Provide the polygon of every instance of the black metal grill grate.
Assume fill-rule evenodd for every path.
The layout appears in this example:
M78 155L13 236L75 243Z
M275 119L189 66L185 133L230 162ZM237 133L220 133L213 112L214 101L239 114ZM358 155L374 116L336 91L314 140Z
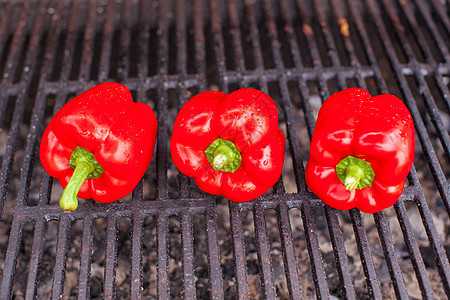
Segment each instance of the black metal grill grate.
M122 298L279 298L340 297L356 299L369 297L426 298L450 298L449 235L450 195L449 187L450 37L450 7L442 1L351 0L139 1L49 1L0 1L0 222L0 298L18 297L33 298L87 297ZM372 216L353 210L342 212L326 207L306 189L304 169L317 112L321 102L334 92L355 85L368 89L372 94L391 92L403 99L413 115L418 140L415 162L403 195L394 207ZM64 214L57 204L60 187L42 169L37 154L40 137L51 116L73 96L106 79L122 82L132 90L135 99L150 104L157 114L159 126L156 154L145 176L131 196L117 203L103 205L87 201L74 212ZM286 166L281 179L270 192L253 202L237 204L203 194L190 179L180 175L172 164L168 150L171 127L177 111L190 96L207 89L233 90L242 86L253 86L271 94L279 107L280 122L288 139Z

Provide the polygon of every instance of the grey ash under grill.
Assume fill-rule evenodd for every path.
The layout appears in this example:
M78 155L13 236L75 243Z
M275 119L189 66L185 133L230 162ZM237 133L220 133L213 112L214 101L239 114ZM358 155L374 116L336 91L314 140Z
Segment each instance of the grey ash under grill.
M442 0L279 0L210 0L140 1L136 0L56 1L0 1L0 298L32 298L89 297L146 299L193 298L325 298L334 297L355 299L392 297L401 298L450 298L449 236L450 194L449 188L450 160L449 122L450 102L450 5ZM341 212L327 207L308 191L304 179L304 168L318 108L330 94L350 86L359 86L374 94L390 92L402 98L413 115L417 139L415 161L404 192L395 206L373 216L356 210ZM65 213L58 206L59 184L44 172L37 156L40 136L53 114L75 95L98 83L108 80L117 81L129 86L135 100L147 103L155 110L159 124L156 153L145 177L129 197L109 206L84 200L75 212ZM273 189L256 201L238 204L202 193L189 178L180 175L171 162L169 150L171 127L178 110L191 96L210 88L226 92L249 86L258 88L270 94L277 103L281 126L288 139L285 166L282 177Z

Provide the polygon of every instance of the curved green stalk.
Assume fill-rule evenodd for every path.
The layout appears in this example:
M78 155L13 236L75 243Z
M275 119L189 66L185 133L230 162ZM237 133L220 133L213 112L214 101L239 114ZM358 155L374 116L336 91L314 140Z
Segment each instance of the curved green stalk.
M60 199L60 205L62 209L67 211L71 211L76 209L78 205L77 195L82 185L86 179L91 179L98 178L102 174L104 170L102 166L96 161L92 153L80 147L76 147L72 153L70 158L69 165L75 170L69 182L64 190L62 195Z

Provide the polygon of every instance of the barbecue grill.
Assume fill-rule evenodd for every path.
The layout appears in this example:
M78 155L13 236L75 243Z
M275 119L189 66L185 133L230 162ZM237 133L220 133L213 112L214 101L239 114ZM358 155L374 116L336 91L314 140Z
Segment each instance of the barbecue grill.
M129 298L133 299L174 298L240 298L292 299L309 298L450 298L449 236L450 194L448 178L450 171L449 113L450 109L450 5L442 0L279 0L210 0L141 1L137 0L48 1L0 1L0 167L0 298ZM361 86L372 94L391 93L404 100L414 119L417 140L415 160L402 196L393 207L372 215L353 210L341 212L326 206L308 190L303 176L318 108L330 94L351 86ZM86 199L74 212L63 212L57 203L62 189L42 168L37 155L41 135L53 114L74 96L104 80L124 83L132 91L135 101L147 102L156 112L159 124L156 153L144 177L130 196L112 204L101 204ZM201 192L192 180L179 173L173 165L168 151L173 121L179 109L192 96L202 91L214 89L229 92L240 87L255 87L271 95L278 107L280 124L287 138L286 161L282 176L272 189L255 201L239 204Z

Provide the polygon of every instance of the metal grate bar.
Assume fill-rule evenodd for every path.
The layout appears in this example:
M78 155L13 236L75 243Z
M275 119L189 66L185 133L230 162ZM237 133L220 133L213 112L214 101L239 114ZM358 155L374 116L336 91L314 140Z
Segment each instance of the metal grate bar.
M345 250L345 244L343 234L340 228L336 210L327 206L324 207L324 208L327 219L328 227L330 234L331 241L333 245L336 266L337 266L341 284L342 284L344 297L348 299L356 299L355 289L353 284L353 280L350 266L347 254Z
M365 54L367 55L368 60L371 67L374 71L375 78L377 83L377 85L382 93L387 93L388 91L385 83L381 74L380 68L378 64L376 59L375 52L370 42L369 34L365 27L364 22L360 14L354 1L348 1L348 4L351 15L351 19L355 21L358 33L361 38Z
M108 299L112 299L116 297L115 284L116 278L117 256L118 250L117 241L118 221L115 214L110 214L108 217L106 235L106 248L105 259L104 282L103 284L104 288L104 297Z
M162 298L170 298L172 273L169 269L169 217L176 215L180 220L183 251L180 255L184 297L194 299L200 295L196 282L194 216L204 215L206 223L207 249L211 299L225 299L223 279L231 275L236 284L236 297L253 297L253 276L248 269L246 242L254 243L258 255L262 292L267 299L280 296L274 273L266 210L275 209L287 288L290 298L308 297L312 289L301 285L297 250L290 224L289 209L300 208L305 233L314 286L317 297L335 296L333 277L325 275L329 262L327 249L322 248L322 235L331 241L339 283L339 296L355 299L362 289L352 277L352 268L345 247L346 237L336 211L326 206L308 191L304 179L305 143L297 133L299 118L304 118L310 138L314 129L316 108L310 100L317 92L322 100L353 82L366 89L377 89L381 92L401 92L413 116L421 147L448 215L450 197L446 175L447 157L450 153L450 141L439 111L444 105L450 112L449 89L446 82L450 69L449 49L446 44L450 27L446 9L436 0L427 3L422 0L405 3L395 0L357 2L353 0L281 0L209 2L201 0L183 1L45 1L0 3L0 56L3 73L0 83L0 125L8 121L0 178L0 212L7 196L17 199L12 223L7 225L10 237L4 263L0 298L15 297L19 278L18 273L22 245L29 237L24 229L33 226L33 236L26 276L25 298L40 297L41 262L46 258L47 228L49 220L57 220L59 225L52 281L52 299L58 299L72 293L73 289L64 291L69 242L74 219L84 222L82 232L72 238L82 240L79 271L78 298L90 297L96 274L90 274L96 219L107 219L103 298L113 298L119 295L116 277L118 256L122 254L118 242L118 225L121 217L131 218L131 247L129 289L131 299L143 297L143 229L146 216L153 215L157 223L157 295ZM286 127L297 193L285 194L286 176L281 177L271 192L250 203L229 205L234 259L234 274L223 274L219 236L218 211L220 200L208 195L198 195L189 178L179 174L179 198L174 200L170 188L168 143L172 113L183 105L191 92L214 88L216 83L224 93L236 86L256 85L261 90L274 94L282 114L280 120ZM150 169L146 176L157 184L156 199L144 199L144 180L139 183L130 200L104 205L86 201L74 212L63 215L55 203L50 203L53 180L45 171L41 176L38 203L34 203L35 172L42 172L36 158L39 138L51 109L55 113L74 94L96 85L99 81L121 81L137 94L137 100L149 103L157 112L159 127L155 175ZM435 214L425 186L413 167L405 191L395 206L396 216L377 214L374 219L396 298L411 297L402 259L397 259L395 230L390 228L391 218L397 218L423 298L439 297L443 292L435 291L434 266L426 266L421 253L423 246L408 215L410 204L419 211L445 294L450 295L450 266ZM351 209L350 216L370 297L379 299L386 292L377 275L378 261L371 254L374 235L364 225L365 215ZM246 213L253 213L255 237L249 240L244 234L248 225L242 221ZM317 216L325 212L328 229L317 225ZM418 94L426 109L425 113L414 99ZM411 30L416 42L403 29ZM12 178L19 169L21 178ZM349 33L344 31L345 21L349 26ZM171 102L176 93L176 108ZM294 103L293 87L298 94ZM149 93L157 96L149 100Z
M355 48L350 38L350 35L346 26L349 26L348 21L345 17L345 15L342 10L344 6L342 0L334 0L330 2L330 7L335 16L336 22L340 27L340 36L343 40L346 51L347 56L348 54L350 65L358 70L355 75L358 79L358 81L362 81L362 77L359 71L360 63L355 52Z
M249 299L250 293L248 283L248 274L246 262L246 256L242 222L240 214L240 206L236 203L229 203L231 231L233 236L234 272L236 281L237 297L240 299ZM215 49L215 62L217 70L217 74L219 81L219 89L227 94L228 88L226 84L225 75L226 67L224 57L225 59L223 36L222 34L221 23L218 6L218 2L215 0L210 2L210 10L211 16L210 20L211 24L211 29L213 36ZM210 263L212 258L210 254Z
M419 85L419 89L423 95L427 106L427 112L430 116L440 138L442 145L449 157L450 154L450 143L448 134L438 113L437 107L431 96L430 92L422 75L421 68L418 64L417 60L413 54L413 51L401 28L403 28L398 19L397 14L389 4L385 1L385 6L391 19L394 24L400 38L402 46L412 63ZM417 38L422 50L425 54L425 60L432 65L436 64L429 49L425 43L425 39L411 15L409 5L404 5L403 9L414 32ZM443 53L448 52L447 47L442 47Z
M53 178L49 176L46 172L44 172L40 189L38 206L41 207L50 202L51 191L53 180Z
M1 187L0 193L1 205L0 211L3 211L3 202L6 196L8 181L8 177L12 167L17 138L19 134L19 129L22 122L27 100L26 92L31 83L32 75L36 59L36 55L33 56L32 53L28 52L25 61L25 68L29 68L27 72L21 76L24 83L24 90L19 93L14 110L10 133L9 132L8 141L2 163L0 183ZM6 254L5 265L4 270L12 273L5 273L13 275L11 277L7 276L3 276L1 294L4 298L10 296L15 270L16 261L22 237L23 226L22 221L16 221L20 223L14 226L14 221L10 236L8 250ZM45 2L39 7L41 12L37 17L33 31L33 35L30 42L30 47L37 47L42 31L44 15L41 10L48 4ZM27 196L28 192L27 185L21 184L19 187L19 194L17 203L22 203ZM7 64L6 70L4 74L4 82L12 82L15 75L12 71L12 66ZM18 42L19 38L17 34L14 38L12 51L20 52L18 46L24 47L26 45ZM19 26L20 36L24 36L23 30L25 30L25 26ZM29 17L29 11L25 10L22 15L22 18ZM18 59L18 57L14 57L10 55L8 59L12 65L11 59ZM25 181L31 175L27 171ZM15 233L16 228L19 232ZM21 183L25 180L22 178ZM38 255L35 251L33 254ZM30 158L33 155L29 154ZM11 74L10 78L8 74Z
M428 207L425 203L425 199L423 194L415 198L421 202L419 211L424 222L424 226L427 233L437 266L446 294L450 296L450 268L447 255L435 226L432 220L432 215Z
M195 299L196 296L194 271L195 273L194 265L193 232L192 215L186 211L181 211L181 228L183 247L183 267L184 275L183 279L184 289L184 299ZM185 22L184 17L180 17L179 14L183 14L183 7L182 3L177 2L177 14L178 18L181 18L180 25L179 26L177 22L177 41L180 36L183 26L182 26ZM187 184L187 177L185 177L183 183L180 188L182 191L180 197L187 197L188 193ZM178 68L183 61L178 60L177 66ZM184 93L186 93L186 89L182 87L181 89L184 89ZM180 69L186 70L184 66ZM184 49L181 51L185 51ZM185 74L185 70L183 74Z
M328 49L332 67L339 70L342 66L341 60L338 55L337 48L334 35L333 35L330 27L330 23L327 19L324 9L327 5L324 3L319 3L315 0L314 2L314 6L317 13L318 21ZM338 18L334 26L341 26L341 35L345 37L345 31L342 31L342 29L345 25L346 19L342 18L340 6L333 2L332 5L332 9L336 14ZM336 77L339 88L343 89L347 88L346 79L341 72L337 72ZM367 89L367 86L364 80L365 79L361 73L355 72L355 76L360 87ZM353 47L349 46L350 42L347 37L346 48L350 57L356 57L353 51ZM327 87L325 86L326 95L330 94ZM357 68L357 65L352 64L352 68Z
M305 6L301 0L297 0L298 10L299 8L299 14L303 22L302 29L305 35L306 40L308 45L309 52L312 58L313 67L318 68L323 68L323 66L320 55L318 43L312 27L312 23L311 19L307 16L307 10ZM327 99L329 96L325 77L324 77L323 73L319 73L317 77L317 81L319 86L319 92L322 99ZM311 134L312 137L312 131Z
M450 114L450 92L447 86L445 85L443 76L440 71L436 71L434 75L435 81L441 92L442 93L444 102L447 106L447 110Z
M26 154L22 163L20 184L21 183L18 201L16 202L17 210L28 202L28 192L29 194L31 176L33 171L33 165L37 151L38 144L42 128L40 126L43 122L47 100L47 96L39 90L34 104L32 118L25 148L25 152ZM50 178L46 173L41 183L45 186L45 182L49 182ZM40 202L44 201L49 198L49 192L43 197L39 197ZM44 75L49 69L43 71ZM49 67L51 63L47 61ZM39 84L40 87L43 84Z
M447 32L450 32L450 20L447 14L446 13L448 10L448 3L447 3L445 8L442 3L440 1L436 0L431 0L432 4L432 8L433 7L436 14L438 14L441 20L444 24L447 30ZM423 3L423 0L419 0L422 1ZM446 8L447 6L447 10Z
M3 271L4 275L2 281L0 294L0 298L5 299L10 298L12 288L15 274L16 264L18 254L20 249L23 232L24 225L25 225L23 221L17 218L14 218L9 236L8 250L6 256ZM5 276L6 273L9 276Z
M43 120L45 111L45 107L47 99L43 93L38 93L33 110L33 115L28 136L25 147L25 152L26 154L23 161L21 169L21 176L19 190L19 194L15 209L18 215L22 207L26 205L30 201L28 201L31 177L33 170L32 170L41 129L39 125ZM49 200L49 186L51 180L47 173L45 174L42 183L42 189L41 193L45 193L39 197L39 203L42 204ZM46 185L48 189L45 189Z
M16 203L16 211L17 211L28 202L28 195L30 187L30 183L35 155L41 131L41 125L44 117L47 98L47 95L42 92L43 82L45 81L40 81L39 84L40 89L38 91L33 109L31 122L25 149L26 154L22 163L20 184L18 201ZM52 22L49 30L50 34L45 47L46 51L54 54L46 57L41 72L41 77L44 79L48 79L54 63L53 56L56 51L56 44L55 37L58 26L61 21L59 19ZM61 15L62 11L62 2L58 2L55 12ZM32 48L38 48L39 39L34 38L30 46ZM44 199L48 199L48 197L44 195ZM42 201L41 196L39 201ZM35 35L36 37L41 35Z
M139 21L139 26L142 30L138 31L137 42L139 50L139 58L137 64L138 72L139 84L138 92L143 90L143 84L146 80L148 73L148 60L150 33L150 23L145 21L149 19L150 8L149 10L149 2L145 1L142 1L139 10L140 10Z
M157 35L158 39L158 72L159 86L157 90L157 95L158 99L157 104L157 116L168 116L167 95L167 91L164 86L165 77L168 72L168 62L169 44L168 46L169 34L168 22L169 16L169 10L166 2L161 2L159 6L159 15ZM168 131L167 118L158 118L157 147L157 155L158 159L156 163L157 177L157 199L167 199L168 195L167 186L167 138Z
M425 155L431 168L433 177L438 180L437 185L445 206L449 213L448 199L449 195L443 185L449 185L442 177L445 177L435 155L430 141L425 129L424 125L420 119L420 115L414 103L409 103L408 101L409 106L413 106L413 110L410 108L414 121L417 122L416 127L416 131L419 135ZM430 244L436 253L441 253L445 252L442 246L440 238L433 223L431 215L426 204L423 192L420 192L416 197L416 201L418 201L418 208L421 214L424 225L429 236ZM448 274L448 259L443 255L435 255L436 262L448 296L449 294L449 281L446 274ZM407 86L406 82L399 69L396 57L392 50L392 45L389 39L383 39L389 58L393 64L393 66L402 87ZM380 20L378 14L372 13L373 15L378 16L375 21L376 21L381 35L387 36L386 29ZM410 89L403 88L406 95L406 99L413 99ZM416 186L420 186L420 184L415 176L418 176L414 170L413 174L413 181ZM371 9L375 9L372 2Z
M167 180L167 138L168 130L167 121L169 121L165 118L163 119L158 119L158 128L156 148L157 148L157 157L161 158L156 161L157 182L157 199L168 199ZM167 98L167 91L164 90L163 83L158 90L157 115L168 115Z
M244 5L245 5L245 9L247 20L249 24L249 37L251 41L251 45L252 49L253 59L255 66L255 73L258 74L257 78L261 87L262 91L267 91L268 89L267 85L267 81L263 80L262 79L264 72L264 64L263 60L261 42L260 44L259 35L255 13L253 6L253 2L250 0L245 0Z
M14 19L16 10L15 10L12 2L9 2L6 4L6 8L4 8L4 14L2 15L2 19L0 25L0 43L5 46L9 31L8 29ZM3 55L3 51L5 51L7 47L1 47L0 50L0 57L4 56Z
M295 37L292 23L289 17L287 5L286 0L282 0L281 3L281 9L282 15L285 25L285 29L291 51L291 56L293 60L295 68L299 70L301 74L305 68L304 68L300 53L299 47ZM300 92L302 99L304 103L303 107L309 136L311 139L315 121L311 107L308 102L308 88L305 81L301 76L299 76L298 83L298 89ZM296 181L298 187L303 180L301 178L301 174L296 174ZM294 161L294 166L295 165L300 165L303 163ZM294 149L293 153L299 153L299 149ZM294 143L292 143L299 146L299 143ZM294 168L295 173L296 172L297 168ZM296 159L294 155L293 157L294 160Z
M318 294L322 291L328 291L325 278L325 273L323 263L319 265L318 262L321 258L320 252L318 245L317 237L314 237L314 233L315 229L312 220L310 224L305 216L305 206L308 205L304 201L302 209L305 227L305 234L307 231L307 236L313 237L314 239L308 243L312 264L312 268L316 271L312 273L314 277ZM284 76L285 72L282 67L281 53L278 48L273 47L274 59L280 74L279 76L282 93L282 98L285 109L286 119L288 124L293 124L293 122L291 102L287 100L288 96L286 80ZM273 24L272 27L268 25L269 35L271 37L279 43L273 43L271 45L280 45L277 36L277 32L272 28L276 28L269 12L270 10L268 4L266 10L268 17L268 24ZM291 147L295 147L300 144L295 142L295 132L289 130L289 129L294 127L288 127L290 145ZM334 227L335 234L339 232L339 226ZM294 149L293 156L295 157L301 151L295 151ZM339 76L341 84L345 84L345 80ZM333 64L339 64L337 58L334 58ZM327 41L333 45L332 39L328 38ZM304 190L306 186L299 186L300 190ZM302 174L304 171L302 167L299 167ZM346 271L339 270L341 274ZM323 17L319 12L319 18Z
M220 90L226 93L228 92L228 88L226 85L225 73L226 71L225 58L223 37L222 32L221 25L221 21L218 4L217 0L209 2L210 15L211 29L213 36L213 41L215 56L215 63L217 71L216 72L216 76L218 80Z
M176 17L177 17L176 24L176 36L177 54L176 58L177 64L177 72L178 76L180 83L184 88L184 82L186 77L187 69L187 48L186 43L187 45L186 28L186 14L185 1L177 0L175 5Z
M37 297L36 293L37 289L38 277L38 272L43 252L43 249L45 241L46 224L44 218L38 218L35 225L33 242L32 251L30 258L30 262L28 270L27 284L25 298L28 299L34 299Z
M286 72L285 76L288 81L297 80L300 76L303 80L310 81L316 81L321 75L324 82L337 76L338 73L345 78L353 78L355 74L355 69L350 66L341 66L338 71L330 67L322 67L321 70L308 67L301 72L295 68L285 68ZM261 86L259 89L266 90L263 86L271 82L277 81L277 73L276 69L265 69L263 79L257 75L256 70L247 70L241 75L243 82L260 82ZM149 77L142 82L134 78L127 78L124 83L132 90L136 89L139 84L148 89L156 89L159 87L157 77ZM97 83L99 79L93 79L85 83L77 80L69 80L63 84L66 91L76 92L82 87L89 88ZM164 85L165 89L176 89L179 82L177 74L168 74L164 76L165 80ZM186 79L184 83L187 88L198 87L200 77L196 74L187 74ZM233 75L235 71L224 72L227 84L233 84L238 83L238 76ZM61 83L53 81L46 83L45 90L53 92L61 88ZM371 77L374 73L372 68L368 66L360 66L360 73L365 77ZM15 95L20 91L19 83L15 83L8 87L8 95ZM440 65L439 72L443 74L447 73L448 69L445 65ZM405 69L405 74L408 75L412 72L409 67ZM423 69L424 74L430 74L429 69ZM112 77L106 80L113 80Z
M18 19L18 9L13 9L15 8L11 2L8 2L4 14L1 18L0 29L0 45L5 45L4 47L0 47L0 57L4 57L4 53L7 49L6 45L8 38L10 34L10 30L8 29L15 27L16 25L14 21ZM5 93L2 97L0 103L0 124L3 124L3 119L6 112L6 108L8 101L4 101L8 95ZM3 81L4 74L1 74L0 77ZM1 200L3 204L3 200Z
M209 271L211 290L211 299L216 300L224 298L223 288L222 269L220 261L220 251L218 238L217 217L217 213L215 205L213 198L209 198L209 205L206 209L205 213L206 219L206 225L208 248Z
M430 245L432 249L436 263L445 291L448 296L450 295L450 268L449 261L442 243L442 241L437 231L435 224L434 224L432 215L422 190L420 189L415 196L415 200L417 204L419 212L421 216L423 224L429 240ZM420 186L416 171L413 165L412 172L412 181L416 186Z
M258 200L254 205L253 213L255 226L255 237L258 255L259 266L261 270L260 275L262 289L264 293L264 297L267 299L272 299L276 298L276 292L274 283L274 279L270 250L269 240L267 235L266 222L263 208L260 202Z
M147 81L148 69L148 59L150 35L150 23L145 21L149 19L150 10L148 1L141 1L139 8L139 17L138 25L143 29L138 32L137 39L137 43L139 50L139 57L137 63L138 77L139 79L137 89L137 100L152 105L148 102L147 91L143 83ZM140 297L142 293L142 254L143 224L144 217L143 217L138 209L134 209L132 216L133 217L132 246L131 269L131 298L134 299ZM143 180L141 180L137 187L134 190L132 194L132 200L135 204L143 201Z
M395 73L399 81L405 96L405 103L408 107L413 117L415 128L422 146L424 150L424 154L427 160L431 170L442 199L449 215L450 215L450 195L446 192L448 184L446 181L444 174L434 151L426 150L433 148L430 140L426 131L426 128L421 118L420 113L415 102L411 99L414 99L411 91L408 86L401 69L400 64L395 55L393 45L390 39L384 38L382 41L385 47L388 57L392 64ZM380 12L373 1L369 0L368 2L369 8L379 31L380 35L385 37L389 36L385 26L381 19Z
M117 71L117 78L119 82L125 82L126 78L128 78L130 61L129 54L130 45L131 37L131 25L132 15L131 17L133 1L128 0L123 2L123 7L121 7L122 13L122 20L120 20L120 45L117 58L117 64L118 62Z
M327 297L328 290L322 258L314 223L314 217L308 201L303 201L301 209L303 221L311 263L312 272L317 294L321 297ZM274 47L280 45L274 22L270 12L270 7L268 3L265 3L265 12L266 12L269 35L272 39L272 50L276 66L279 73L279 80L282 97L281 97L284 108L287 124L294 124L292 105L289 100L289 96L283 64L279 47ZM306 190L306 185L304 182L302 174L304 174L303 164L301 163L303 160L300 156L300 150L297 146L301 144L297 140L294 127L288 125L288 136L292 152L293 161L296 166L298 187L300 191Z
M34 144L31 147L26 149L26 156L23 164L19 189L19 194L17 204L22 206L28 196L29 181L32 173L31 166L34 156ZM35 67L37 63L37 51L28 51L29 55L28 54L25 61L24 70L25 72L22 76L22 80L26 85L23 92L20 93L18 97L20 102L26 103L26 99L27 97L26 92L31 84ZM29 46L31 50L39 47L38 46L41 41L41 37L44 26L45 18L45 8L48 2L44 1L38 9L40 12L37 17L34 27ZM25 111L25 106L22 106L22 110L17 113L21 115L16 119L17 124L21 123L23 119L23 115ZM13 159L13 155L11 158L11 165ZM17 134L19 134L19 130L17 130ZM17 139L17 135L13 138ZM11 149L15 150L15 147Z
M143 222L144 218L141 213L138 203L140 203L143 199L143 181L142 179L132 193L132 201L137 205L133 205L134 209L131 214L132 222L131 250L130 267L131 276L130 285L130 294L131 298L137 298L141 295L142 291L142 253L143 251L142 247L143 243Z
M35 24L37 12L36 8L37 2L27 2L23 4L22 12L21 12L15 33L11 43L11 46L3 74L2 82L3 84L7 83L12 84L16 75L18 75L15 73L20 71L16 69L16 62L20 60L21 50L24 46L27 38L26 33L28 32L31 25ZM38 34L38 31L33 32Z
M403 279L401 270L397 260L396 253L390 231L389 224L385 217L383 211L378 213L374 214L374 218L378 231L384 254L395 292L398 299L409 299L409 298Z
M313 3L318 20L328 49L332 49L329 52L329 56L331 60L331 66L338 68L342 65L339 57L337 52L337 48L332 35L329 27L329 23L326 18L324 10L324 7L326 7L325 1L317 2L321 0L314 0ZM345 79L338 71L337 76L338 85L342 87L346 86ZM336 27L339 24L335 24Z
M194 27L194 31L195 53L195 64L196 70L199 75L199 90L207 90L206 69L206 58L205 47L205 35L203 30L204 26L203 19L204 21L203 10L204 5L202 0L194 0L193 7L193 15L197 17L193 17Z
M367 89L367 85L365 81L365 77L360 70L361 70L361 65L358 60L355 52L355 48L351 40L349 29L345 26L349 26L348 21L343 12L342 13L342 8L344 5L341 0L335 0L331 2L331 8L334 13L337 20L335 26L338 25L340 26L340 35L344 42L345 48L347 52L351 66L357 70L355 76L357 80L357 84L362 88ZM373 70L374 74L377 79L381 79L381 76L379 70L372 53L367 55L371 58L368 59L371 61L370 65ZM373 50L371 48L367 49L367 44L365 47L369 53ZM345 84L339 86L342 88L348 85ZM384 83L381 84L382 88L381 89L385 88Z
M91 0L89 4L88 11L88 16L86 22L86 28L84 32L83 41L81 62L80 67L80 73L79 75L80 81L84 82L88 81L90 76L91 68L93 61L93 53L95 46L94 42L95 42L96 19L97 15L97 4L95 0Z
M63 59L64 62L61 67L61 73L59 74L61 82L65 85L69 80L73 65L73 64L69 62L73 62L74 54L75 54L77 29L79 25L79 17L81 13L81 9L80 7L82 3L81 1L72 1L72 7L68 9L71 13L69 19L69 23L67 29L67 34L64 46ZM78 88L80 88L79 85L78 83ZM62 38L61 36L58 38Z
M376 299L382 299L382 296L380 288L380 284L378 280L375 267L368 242L364 224L362 220L360 211L356 209L351 209L349 212L352 222L356 240L361 259L362 264L367 283L369 296Z
M296 133L296 130L294 126L289 126L294 123L295 118L293 114L293 107L291 102L289 99L289 95L286 78L282 75L283 69L281 66L279 70L280 74L280 81L281 101L283 106L283 110L286 121L287 127L287 137L289 142L289 146L293 163L295 167L296 173L295 171L297 189L301 192L305 192L307 190L306 183L304 179L304 175L305 171L303 165L304 160L301 154L300 142ZM274 53L279 56L281 54L275 50ZM281 63L280 61L277 62Z
M425 20L426 24L430 31L433 39L436 43L441 54L446 62L450 62L450 53L448 47L443 40L439 33L438 29L433 21L433 17L431 16L430 7L424 4L422 0L416 0L415 3L421 14ZM407 6L403 6L404 11L408 18L408 22L412 25L414 31L419 37L419 39L423 42L419 44L423 50L426 51L427 60L433 60L433 55L431 54L431 50L429 46L425 41L426 41L424 34L425 34L420 26L415 19L413 11L408 4Z
M412 261L415 268L419 283L421 287L422 293L425 296L432 294L429 289L430 285L429 283L428 277L424 271L425 267L424 267L422 258L420 253L417 248L417 243L411 237L403 225L402 228L404 235L405 241L409 251L414 251L416 255L412 257ZM368 41L368 35L365 29L362 25L362 21L359 15L356 11L355 6L352 1L350 4L350 9L352 13L352 16L356 23L358 27L358 29L365 44L365 49L372 66L375 68L375 73L379 83L379 86L381 82L382 90L384 92L386 92L385 84L382 78L374 57L373 50ZM399 215L399 221L401 224L405 224L405 222L409 222L404 215L401 218ZM416 248L415 250L412 249Z
M159 212L157 216L157 249L158 253L157 278L157 289L158 297L164 299L169 299L170 291L169 287L168 268L168 216L163 212Z
M230 25L228 29L232 36L232 47L234 51L233 53L234 57L233 61L235 62L235 66L239 83L240 86L244 87L249 83L243 82L243 77L239 76L245 69L243 50L241 39L241 33L239 21L239 13L236 1L233 0L229 2L228 9L228 16Z
M317 296L319 298L329 298L329 292L328 285L326 279L321 252L319 246L315 223L313 216L313 212L310 203L307 201L303 201L301 207L303 223L304 231L311 263L311 268Z
M89 286L91 271L91 267L93 240L93 229L94 217L88 214L83 221L83 227L80 263L79 271L78 288L78 299L85 299L89 297L90 293L90 284Z
M424 98L427 106L427 112L431 118L434 125L437 130L443 148L446 153L447 157L450 157L450 141L448 133L442 120L439 114L437 106L433 99L423 76L418 75L418 79L419 87L423 93ZM418 68L415 74L420 74Z
M58 240L57 242L55 262L53 275L52 290L52 300L56 300L63 297L64 290L65 274L65 270L67 258L68 245L69 241L71 220L68 215L62 215L59 221Z
M138 209L133 213L132 228L132 240L131 273L131 277L130 298L137 299L141 296L142 292L142 256L143 222L143 218Z
M320 59L320 55L318 50L318 46L314 37L314 33L312 28L310 24L310 21L306 13L306 9L303 2L299 0L297 2L299 16L302 22L302 31L305 37L308 47L309 53L311 57L314 68L321 68L323 67ZM303 107L305 111L305 116L308 127L308 131L310 138L312 138L315 121L309 102L308 88L305 82L302 79L299 84L299 89L303 99L304 103ZM322 74L318 75L319 92L322 99L326 99L326 95L323 91L326 89L326 84ZM295 42L294 48L296 53L299 53L298 47ZM296 67L300 67L297 64ZM292 48L293 41L291 45Z
M408 217L406 213L406 209L402 198L394 205L403 234L405 242L416 274L422 294L424 298L430 299L434 297L433 292L431 288L431 284L427 275L425 265L422 257L416 240L413 233L413 229Z
M285 202L280 202L277 208L277 212L278 224L282 246L283 257L286 279L290 295L294 295L300 298L302 294L302 289L300 283L300 279L295 250L294 247L294 241L289 216L288 208Z
M103 26L103 30L102 51L100 61L98 78L100 82L106 81L109 77L110 68L110 64L112 49L114 33L114 25L115 1L109 1L106 10L106 18L105 22Z
M272 265L270 253L270 248L267 233L263 207L258 202L254 206L253 214L255 226L255 236L258 256L258 260L260 268L260 279L263 292L266 298L270 299L276 297L276 294L272 269ZM235 1L231 1L228 6L229 10L230 26L229 30L232 34L232 44L234 51L235 65L238 76L242 73L245 68L239 23L238 18L238 13ZM239 85L245 85L248 84L241 79L243 78L239 78Z
M264 2L264 9L267 20L267 29L269 33L269 38L271 39L273 58L277 69L283 109L287 124L295 124L294 120L292 104L289 100L289 94L287 86L286 72L284 68L282 59L279 47L280 43L271 11L271 4L267 2ZM293 126L287 126L289 146L291 150L293 162L297 170L297 188L301 191L306 191L306 185L304 181L304 175L303 160L300 156L301 150L300 152L299 142Z
M159 211L164 210L171 215L178 214L183 210L190 210L194 213L202 213L205 208L210 205L209 200L202 198L197 199L183 199L184 201L179 201L179 199L169 199L162 203L159 201L154 201L150 207L146 205L145 201L134 201L114 203L107 205L98 204L98 205L88 201L82 206L78 207L76 211L70 213L72 218L77 220L84 218L84 214L88 212L97 218L106 218L112 209L120 210L120 214L124 216L131 216L135 208L130 206L131 203L144 214L157 214ZM21 211L21 217L31 220L35 220L37 217L42 216L48 219L57 219L60 217L61 209L55 205L50 205L38 208L37 206L23 207ZM315 205L320 205L320 202L317 201ZM166 207L170 204L170 208Z
M330 233L334 242L333 245L340 278L341 282L345 289L346 296L350 298L355 297L352 282L352 278L349 272L350 268L349 267L341 230L339 229L339 225L337 219L333 219L332 214L328 213L328 222ZM318 17L325 33L330 32L322 10L322 5L316 2L316 7L318 11ZM340 66L339 58L332 52L331 56L333 66ZM330 35L326 34L326 40L331 49L335 49L335 45ZM314 122L313 120L312 113L309 114L309 122L310 126L309 130L311 135L313 130L312 127ZM342 88L345 86L345 80L338 72L338 81ZM358 82L362 87L364 83L360 76L358 76ZM319 56L317 52L315 54L313 48L313 54L317 57ZM306 90L305 84L299 85ZM347 49L352 50L348 46ZM305 107L309 107L309 105L305 105ZM351 43L347 43L347 45ZM308 117L307 113L306 117Z
M181 226L183 246L183 269L184 275L183 279L184 289L184 299L196 299L195 279L194 258L193 239L194 241L193 231L192 216L187 212L183 212L181 216Z
M177 57L176 61L177 65L176 70L179 77L179 84L177 85L178 105L178 109L181 109L186 100L187 89L184 83L186 79L187 67L187 50L186 23L185 8L184 1L176 0L176 33ZM180 174L179 178L180 186L180 198L187 198L189 195L189 177Z
M22 80L23 84L17 97L15 105L9 133L1 165L0 174L0 212L3 211L3 206L7 191L9 177L13 163L17 139L22 121L27 102L26 92L31 83L31 71L30 72L24 74ZM0 83L1 90L8 90L8 86L12 84L15 76L14 66L16 65L14 62L19 60L20 51L25 44L27 25L34 23L36 15L34 7L28 8L28 2L21 15L13 38L10 52L8 56L2 81ZM40 35L41 26L34 26L34 35ZM27 52L26 62L34 61L31 53ZM6 98L7 92L5 95L0 97L0 102L9 102ZM34 67L30 66L30 70ZM27 19L31 21L26 22ZM39 25L39 19L37 24Z
M53 113L56 113L59 109L63 107L66 102L69 95L68 95L62 90L57 93L56 96L53 109Z
M233 235L233 239L234 259L235 268L234 269L237 287L237 297L240 299L249 299L250 295L248 284L248 274L246 262L246 256L242 222L240 214L240 209L239 204L235 203L229 203L230 211L230 221L231 231Z

